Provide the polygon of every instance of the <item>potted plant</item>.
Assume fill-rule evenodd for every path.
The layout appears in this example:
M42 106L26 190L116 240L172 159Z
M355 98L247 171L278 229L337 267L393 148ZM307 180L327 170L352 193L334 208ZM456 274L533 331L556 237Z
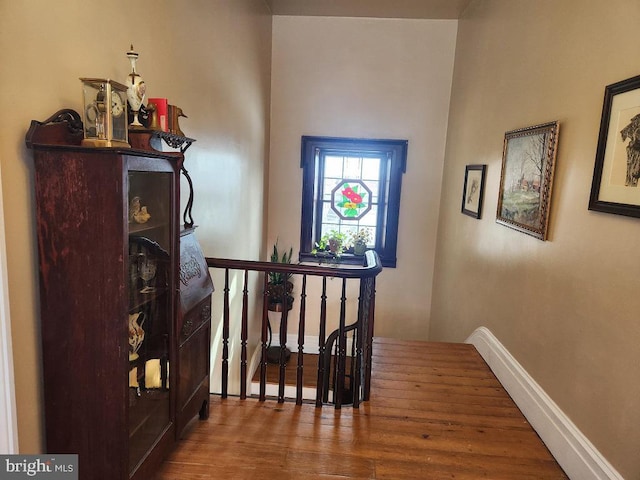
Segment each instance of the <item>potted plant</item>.
M268 304L269 334L267 353L267 361L270 363L279 363L281 351L279 335L282 318L285 311L285 304L287 312L292 309L294 298L292 294L293 290L293 283L291 280L292 273L272 272L268 272L268 277L266 291ZM278 241L275 242L270 259L271 263L291 264L293 249L291 246L288 252L285 250L281 255L278 249ZM285 345L284 353L286 362L290 358L291 352ZM274 345L272 345L272 340L275 340Z
M286 295L287 310L291 310L294 299L292 294L293 286L290 273L273 272L269 272L267 286L268 310L281 312L284 307ZM292 260L292 255L293 250L292 246L288 252L285 250L281 256L278 247L278 241L274 245L270 260L271 262L275 263L290 264Z
M339 259L343 252L349 247L347 234L332 229L331 231L324 235L316 245L312 252L316 256L321 257L326 257L332 259Z
M363 228L356 231L351 231L351 243L353 247L353 251L355 255L364 255L368 245L371 240L371 231L367 228Z

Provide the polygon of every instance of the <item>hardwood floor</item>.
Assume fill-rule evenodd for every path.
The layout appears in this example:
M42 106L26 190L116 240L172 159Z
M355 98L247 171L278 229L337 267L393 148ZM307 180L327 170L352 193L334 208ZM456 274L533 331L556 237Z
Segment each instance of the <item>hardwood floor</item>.
M178 447L162 466L157 480L228 479L428 479L466 479L519 480L567 479L566 476L472 345L414 342L384 339L375 339L371 399L358 408L344 407L339 412L329 405L319 409L310 404L263 402L211 396L211 417L206 421L195 420Z

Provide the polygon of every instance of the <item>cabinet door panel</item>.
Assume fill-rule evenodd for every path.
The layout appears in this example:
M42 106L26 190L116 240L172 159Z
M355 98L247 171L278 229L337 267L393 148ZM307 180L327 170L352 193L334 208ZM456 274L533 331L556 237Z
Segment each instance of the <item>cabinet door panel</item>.
M129 372L128 376L129 398L129 467L132 472L151 450L158 439L171 423L171 409L169 369L171 336L171 328L174 312L173 285L172 240L176 235L172 212L173 176L171 172L143 171L128 171L128 216L129 238L128 272L129 307L128 318Z

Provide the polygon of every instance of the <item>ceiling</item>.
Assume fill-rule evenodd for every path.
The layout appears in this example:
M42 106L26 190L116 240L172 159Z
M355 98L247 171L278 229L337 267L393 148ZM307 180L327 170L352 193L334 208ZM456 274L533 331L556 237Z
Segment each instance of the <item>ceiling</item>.
M327 16L354 17L401 18L432 19L458 19L472 0L265 0L274 15Z

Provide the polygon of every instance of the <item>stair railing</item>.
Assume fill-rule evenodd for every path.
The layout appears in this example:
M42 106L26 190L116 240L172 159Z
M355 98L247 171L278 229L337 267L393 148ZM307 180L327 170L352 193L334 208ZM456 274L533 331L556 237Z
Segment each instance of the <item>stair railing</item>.
M240 321L240 399L247 398L248 365L249 351L253 344L260 348L260 384L258 397L260 401L266 401L267 367L267 350L269 343L269 325L267 288L268 274L272 272L300 277L298 332L295 400L297 404L303 404L303 387L304 369L309 367L304 364L305 335L309 298L317 297L319 303L318 354L315 405L320 407L329 401L328 391L333 388L333 403L336 409L340 409L343 403L350 403L357 408L360 402L370 399L371 353L373 336L375 301L375 281L382 268L379 257L374 250L366 251L361 264L292 264L213 258L206 258L209 268L224 270L224 283L222 291L222 335L220 347L222 351L220 392L223 399L229 395L230 322ZM286 345L288 324L290 313L286 303L283 307L279 333L280 346L277 402L282 403L286 400L285 392L287 359ZM262 297L262 313L259 322L260 340L249 338L250 322L248 305L252 296L256 298ZM356 321L347 325L347 282L359 282ZM328 305L336 301L339 305L338 328L327 337L327 325ZM263 275L261 292L249 292L249 272L259 272ZM339 299L328 299L327 279L337 279L341 281ZM242 305L240 319L231 319L230 299L240 294ZM233 270L241 273L242 285L235 287L239 292L231 292L230 274ZM307 277L320 277L322 285L319 292L308 286ZM347 347L347 336L351 337L350 354ZM350 359L348 372L346 358ZM214 295L214 302L221 301ZM347 389L351 395L344 396Z

